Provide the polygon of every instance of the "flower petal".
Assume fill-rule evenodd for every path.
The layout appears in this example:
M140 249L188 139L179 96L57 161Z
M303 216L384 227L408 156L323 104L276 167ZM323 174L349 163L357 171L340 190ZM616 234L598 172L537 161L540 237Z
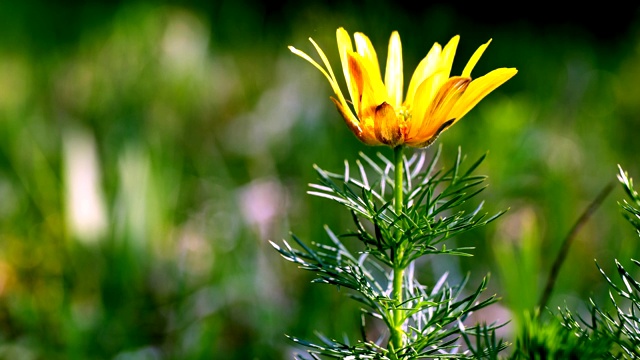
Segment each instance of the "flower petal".
M368 145L381 145L382 143L377 140L374 134L369 127L365 127L364 124L358 121L349 110L344 107L342 103L335 98L331 97L331 99L334 103L345 121L350 130L354 133L359 140Z
M358 97L359 106L356 110L358 117L362 122L368 119L373 119L374 115L375 109L384 102L386 102L387 94L381 79L374 77L372 78L365 61L358 53L348 53L349 69L354 95Z
M484 52L492 40L490 39L488 42L480 46L474 53L466 65L463 71L461 76L464 77L471 77L471 73L473 69Z
M374 129L377 140L384 144L394 147L403 142L403 131L399 120L393 107L389 103L384 102L375 109Z
M402 51L400 39L398 32L394 31L391 36L389 43L388 55L387 59L384 84L387 90L390 105L397 109L402 104L403 88L403 74Z
M419 131L416 138L419 142L423 142L435 136L454 123L457 119L452 113L452 111L469 86L471 78L453 77L448 79L442 87L438 91L436 95L430 103ZM452 119L454 121L449 123Z
M517 73L517 69L513 68L500 68L490 72L487 74L472 81L452 112L452 116L456 117L456 121L463 117L470 110L481 100L487 95L512 77Z
M289 50L293 53L297 55L306 60L319 70L327 79L330 83L334 92L338 92L335 90L339 90L339 87L335 87L335 83L332 77L328 74L326 70L322 67L314 60L308 55L302 51L292 46L288 46Z
M408 138L413 138L417 136L425 120L428 120L425 115L431 103L439 89L436 85L445 81L446 80L443 69L433 73L423 81L417 89L414 100L413 107L411 111L411 118L408 124L409 128L408 133Z
M382 80L380 72L380 68L376 52L371 42L367 36L359 32L355 32L354 36L357 52L359 54L362 56L364 65L366 66L370 76L373 78L379 79L381 83Z
M441 54L440 61L438 68L444 69L447 78L449 78L452 66L456 51L459 41L459 35L456 35L446 44Z
M326 77L329 82L331 87L338 99L343 105L347 109L345 110L351 113L351 111L348 106L340 88L338 84L329 62L326 56L319 46L315 42L313 39L309 38L309 39L316 49L323 62L327 69L327 71L308 55L302 51L292 46L288 47L290 51L311 63L315 67ZM350 115L353 117L353 114Z
M409 84L406 99L404 104L406 108L411 108L415 101L414 101L417 89L425 80L433 74L437 67L439 62L441 51L442 50L440 44L435 43L427 55L419 64L414 72Z
M359 107L359 94L354 94L353 86L349 72L349 62L348 57L346 53L353 52L353 48L350 36L344 28L340 27L336 32L337 43L340 57L345 78L349 94L354 107L357 110Z

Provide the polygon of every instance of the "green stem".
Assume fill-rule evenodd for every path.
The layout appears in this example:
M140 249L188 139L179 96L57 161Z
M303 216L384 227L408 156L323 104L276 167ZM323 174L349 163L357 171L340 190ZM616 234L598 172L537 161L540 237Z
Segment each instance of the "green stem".
M403 300L402 294L404 270L403 268L394 268L393 289L393 294L396 308L393 310L394 327L391 331L391 340L393 348L393 352L396 353L404 346L403 335L403 312L399 307Z
M398 216L400 216L402 212L403 208L403 182L404 164L403 151L404 147L401 145L394 148L395 175L395 186L394 190L395 210Z
M392 352L395 356L398 350L404 347L403 332L403 312L400 308L403 298L403 280L404 274L402 245L400 244L402 235L401 231L397 231L396 242L392 247L394 264L393 281L393 297L396 307L393 312L394 327L391 330L391 344ZM395 176L394 198L395 212L399 218L403 211L403 172L404 168L403 145L394 148Z

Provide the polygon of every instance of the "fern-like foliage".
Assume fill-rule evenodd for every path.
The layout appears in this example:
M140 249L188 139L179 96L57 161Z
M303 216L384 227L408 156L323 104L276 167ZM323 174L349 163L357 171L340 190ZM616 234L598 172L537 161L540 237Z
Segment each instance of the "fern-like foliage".
M404 160L406 177L403 187L404 197L404 210L402 214L395 214L389 194L392 189L394 166L392 161L378 152L378 162L361 153L362 160L356 161L358 179L351 172L349 163L345 161L344 173L332 173L315 166L319 179L319 184L310 184L310 194L330 199L348 208L352 213L356 227L356 231L342 235L358 237L367 247L366 251L386 265L405 267L414 260L424 255L437 254L470 255L471 247L447 248L442 242L459 234L484 225L500 216L503 212L490 216L482 212L482 203L470 213L459 207L486 188L480 185L485 181L486 176L472 174L485 158L484 155L466 169L462 169L463 157L460 148L454 164L451 168L436 170L436 164L440 155L440 147L428 163L424 151ZM401 247L404 249L403 263L397 264L394 250ZM363 162L373 171L373 175L368 175ZM362 220L370 223L374 229L367 229ZM401 232L401 242L397 241L397 232Z
M578 316L568 308L560 309L557 315L552 315L550 319L543 322L539 316L532 317L526 322L516 343L512 359L640 359L640 282L616 260L617 273L621 284L611 279L596 262L596 265L608 285L610 303L605 307L589 299L587 317ZM628 198L619 203L623 211L623 215L635 228L640 235L640 196L634 188L632 178L619 166L618 179L626 193ZM639 267L635 273L640 273L640 262L632 259L632 263Z
M624 199L620 205L623 210L623 215L636 229L636 230L640 236L640 196L633 186L633 179L629 177L628 173L619 166L619 171L618 178L628 196L628 199Z
M460 150L454 164L450 169L435 170L440 153L439 149L428 162L424 151L404 159L403 212L398 212L392 202L394 187L394 163L379 153L375 160L363 154L355 164L357 171L353 174L347 161L343 173L332 173L315 166L320 183L310 185L310 194L329 199L347 208L353 218L355 230L338 235L325 226L330 244L314 242L309 245L292 234L293 243L272 244L284 258L315 274L313 282L328 284L347 289L348 296L361 304L362 329L357 339L334 339L318 334L319 341L314 342L294 337L289 338L308 349L306 355L296 355L298 359L342 358L347 359L460 359L493 358L508 345L495 337L495 329L502 324L468 324L471 314L498 301L495 296L482 297L487 287L488 277L473 291L467 290L468 277L451 286L445 273L431 286L422 285L416 278L414 260L422 256L440 254L469 255L470 247L448 248L444 243L447 239L492 221L502 213L490 216L481 212L482 204L468 213L461 206L484 189L481 185L486 177L471 174L482 162L484 156L465 169L461 168L464 160ZM367 339L366 325L372 321L381 322L389 329L401 327L404 347L388 351L389 332L380 338ZM402 302L397 301L393 286L396 274L402 274ZM355 238L361 241L360 252L351 251L342 241Z

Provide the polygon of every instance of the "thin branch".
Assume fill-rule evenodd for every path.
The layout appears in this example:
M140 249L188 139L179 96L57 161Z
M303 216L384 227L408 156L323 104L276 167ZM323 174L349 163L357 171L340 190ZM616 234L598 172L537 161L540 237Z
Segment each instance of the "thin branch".
M563 242L560 250L553 264L547 280L545 288L538 305L540 309L544 308L547 304L558 276L561 267L565 260L571 245L578 231L586 224L589 219L610 193L614 187L615 182L611 181L606 185L592 202L585 210L573 226Z

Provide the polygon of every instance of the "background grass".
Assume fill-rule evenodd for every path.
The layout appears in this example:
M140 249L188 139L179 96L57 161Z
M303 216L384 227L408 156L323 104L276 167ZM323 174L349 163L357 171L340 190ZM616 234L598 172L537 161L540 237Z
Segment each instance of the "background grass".
M402 38L407 78L434 42L446 43L454 34L462 35L453 71L458 74L475 49L492 37L492 43L473 72L476 77L498 67L516 67L520 72L440 138L444 164L453 161L459 145L471 160L490 152L478 173L488 174L490 187L481 195L489 212L511 209L497 221L456 241L478 247L474 258L428 259L419 265L425 282L448 270L455 278L470 270L474 285L488 272L492 274L491 288L504 299L481 317L492 320L515 319L502 335L512 341L514 327L537 302L559 244L586 206L616 174L618 163L634 177L640 177L638 158L640 126L640 32L637 6L584 8L563 12L544 3L528 9L494 9L489 6L454 7L443 2L424 5L375 1L284 2L270 5L258 1L100 2L29 1L0 3L0 359L288 359L294 350L284 333L311 338L315 329L334 337L357 330L359 320L353 303L333 288L309 284L310 277L279 257L266 241L287 238L290 230L306 241L325 241L323 223L340 232L350 227L350 216L330 202L305 195L306 184L315 180L312 163L339 172L345 159L355 160L358 152L391 154L389 149L364 147L348 130L328 99L332 91L319 72L287 50L288 44L311 53L309 35L321 45L337 69L336 27L368 34L384 60L390 31L398 30ZM549 307L568 305L579 310L588 296L605 300L607 288L593 261L613 274L617 257L624 266L640 253L637 236L621 216L616 202L624 197L619 185L579 235L561 272Z

